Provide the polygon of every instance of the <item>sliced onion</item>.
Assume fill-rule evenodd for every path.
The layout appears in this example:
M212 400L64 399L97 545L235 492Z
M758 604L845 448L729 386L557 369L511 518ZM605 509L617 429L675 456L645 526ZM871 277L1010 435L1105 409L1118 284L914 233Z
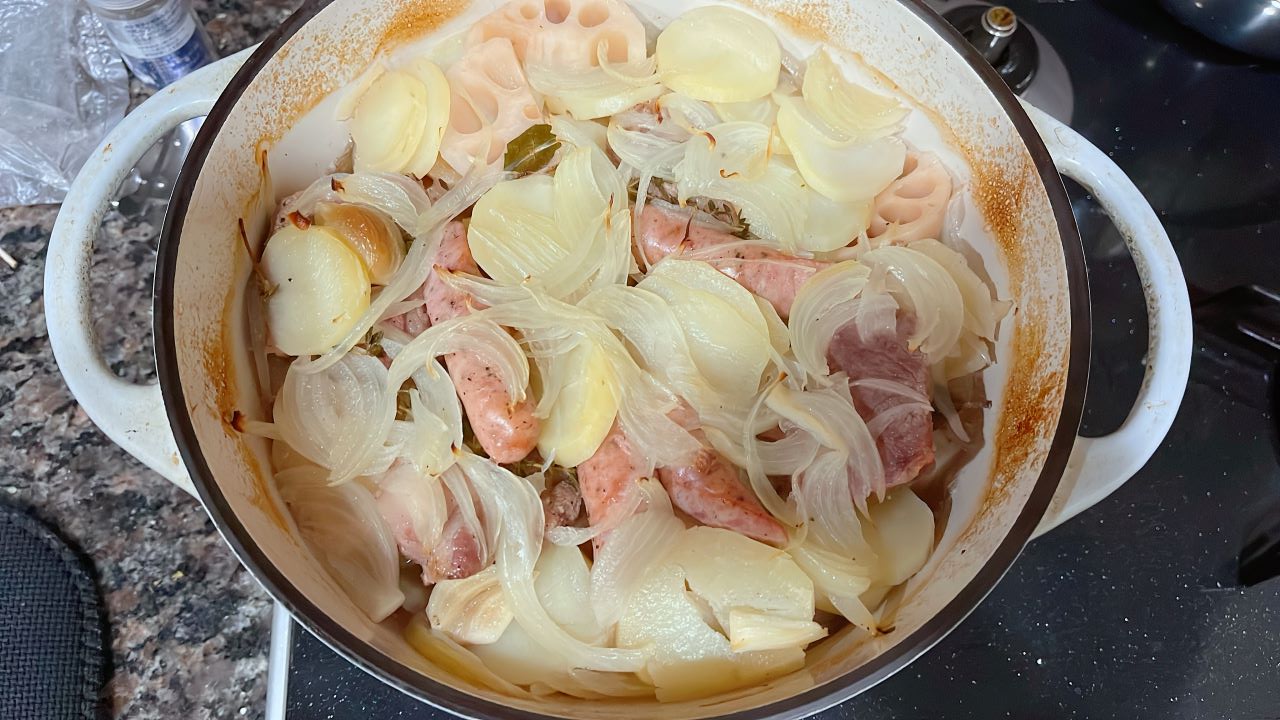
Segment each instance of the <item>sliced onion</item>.
M830 372L827 360L827 350L833 335L854 318L861 301L860 297L867 285L870 272L866 266L852 260L830 266L816 273L802 284L797 293L790 312L788 323L790 329L792 349L800 366L813 378L825 378Z
M761 375L769 361L772 348L769 326L750 292L706 263L669 257L656 264L637 286L663 297L682 327L692 357L701 374L721 393L754 395L759 386Z
M478 546L478 554L482 564L487 565L492 560L502 522L502 513L489 516L482 522L476 506L476 501L466 475L456 463L446 470L440 477L454 503L455 511L461 519L463 525L470 535L476 539Z
M945 269L954 281L963 299L965 330L985 340L995 340L998 323L1010 309L1009 304L997 301L990 287L970 268L963 255L935 240L925 239L910 243L909 248L929 256Z
M484 195L473 210L468 241L478 264L491 278L508 285L525 284L559 298L574 298L596 284L623 282L632 266L630 251L630 215L626 207L626 188L617 170L595 146L573 148L561 161L554 178L537 174L501 183Z
M900 139L890 136L875 138L868 140L832 135L801 99L783 98L777 118L778 130L806 182L821 194L838 202L868 202L883 190L902 173L906 157L906 146Z
M384 212L406 231L412 234L419 230L419 219L432 205L420 183L404 176L390 173L363 172L359 173L339 173L320 178L305 189L295 202L295 207L302 215L310 217L315 213L316 206L322 202L352 203Z
M940 361L952 351L963 329L966 309L965 299L951 274L934 259L922 252L908 248L888 246L870 250L862 256L862 262L875 270L886 272L890 279L889 290L899 302L910 308L916 316L916 327L909 340L909 347L913 350L918 348L928 356L931 362Z
M566 113L579 120L588 120L610 116L638 104L655 99L666 90L659 84L654 57L632 62L612 64L608 61L606 44L600 44L599 66L575 70L532 63L525 68L531 86L546 97L548 110L555 113Z
M541 549L544 519L541 502L537 493L528 482L486 459L477 457L464 450L459 455L458 463L486 507L493 507L499 514L502 530L498 537L496 560L498 577L516 620L535 641L550 651L562 653L573 667L604 671L631 672L643 666L644 654L634 650L594 647L583 642L567 632L551 618L539 600L533 581L533 571Z
M621 392L617 421L631 444L635 460L645 473L657 466L680 464L690 458L702 447L691 435L666 415L677 406L675 396L649 373L639 367L626 348L599 316L585 310L534 292L524 299L491 307L473 315L519 330L524 344L537 364L545 398L554 398L553 390L568 383L570 366L564 361L568 351L586 340L599 347L606 355ZM544 414L550 410L541 402L538 412Z
M784 384L775 385L765 400L769 408L796 426L813 435L818 442L835 453L837 458L825 458L822 452L814 462L823 461L823 471L832 475L840 474L848 483L854 505L864 510L867 496L873 493L882 498L886 484L883 465L874 439L854 407L849 392L847 379L841 374L835 374L831 387L808 390L795 390ZM824 512L851 512L850 508L838 506L817 506L812 502L804 506L810 514ZM815 493L828 492L828 485L814 485ZM813 469L812 464L805 472L806 484ZM847 465L847 469L841 473L838 469Z
M504 388L513 403L524 399L529 384L529 368L527 359L519 345L509 334L496 324L479 315L473 314L453 319L433 326L406 344L393 361L387 375L386 390L395 393L403 383L419 369L429 365L434 358L459 351L474 353L489 363L495 374L503 380ZM428 372L433 372L440 366L432 364Z
M751 100L766 96L777 86L781 63L781 50L774 32L762 21L741 11L722 6L710 6L690 10L678 16L659 35L656 47L657 62L664 83L676 91L698 99L713 102L737 102Z
M274 419L278 433L290 446L312 461L328 469L330 483L343 483L361 475L371 475L386 471L399 448L384 446L395 417L394 394L386 392L387 370L378 359L363 354L349 354L324 372L312 374L298 372L296 362L290 367L275 402Z
M405 259L391 281L371 303L360 319L340 341L314 360L301 360L296 366L299 372L310 373L321 372L336 362L362 339L384 314L391 305L402 300L422 286L432 269L432 265L447 223L471 205L490 187L505 176L500 173L481 171L468 174L420 215L411 234L415 239ZM395 218L395 213L386 208L381 208Z
M378 514L376 502L367 489L355 482L333 488L325 484L323 471L305 468L297 468L276 474L277 486L304 540L355 604L375 622L388 618L405 600L399 588L399 560L395 542Z
M809 108L828 126L847 137L872 138L895 134L910 111L902 103L891 97L879 94L846 79L834 60L830 48L822 48L810 57L807 63L802 89L804 99Z
M374 478L378 489L377 502L381 516L394 532L407 526L412 532L412 536L423 549L435 548L441 540L448 517L448 506L443 485L438 477L406 463L396 463L385 473Z

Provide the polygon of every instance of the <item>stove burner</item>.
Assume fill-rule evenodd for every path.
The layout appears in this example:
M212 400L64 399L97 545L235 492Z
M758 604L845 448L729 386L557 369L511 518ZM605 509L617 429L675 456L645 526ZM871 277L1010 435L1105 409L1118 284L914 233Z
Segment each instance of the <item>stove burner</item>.
M954 9L944 14L944 18L959 30L966 38L992 65L1011 88L1019 95L1028 88L1035 77L1040 64L1039 51L1036 41L1027 27L1020 25L1014 13L1006 7L973 5Z
M1065 66L1057 53L1037 31L1021 21L1009 7L970 0L927 0L929 4L962 34L997 71L1009 86L1026 100L1063 122L1070 123L1073 109L1073 91Z

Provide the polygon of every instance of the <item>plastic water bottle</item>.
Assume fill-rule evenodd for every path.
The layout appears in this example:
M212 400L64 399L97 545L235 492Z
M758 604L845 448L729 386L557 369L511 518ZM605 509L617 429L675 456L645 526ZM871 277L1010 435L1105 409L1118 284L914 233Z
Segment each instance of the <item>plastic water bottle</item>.
M141 80L156 87L162 87L211 62L217 57L207 33L195 15L188 0L87 0L116 46L129 69Z

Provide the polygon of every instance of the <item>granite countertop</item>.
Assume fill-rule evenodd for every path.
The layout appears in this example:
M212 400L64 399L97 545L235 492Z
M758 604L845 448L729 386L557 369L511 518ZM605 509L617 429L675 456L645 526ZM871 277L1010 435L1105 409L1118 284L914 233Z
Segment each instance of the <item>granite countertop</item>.
M186 718L263 717L271 602L222 541L199 504L117 447L92 423L70 395L51 354L43 311L44 255L58 206L0 209L0 245L20 263L15 270L0 264L0 413L0 475L0 501L27 508L86 554L93 562L111 629L112 678L106 690L108 711L118 718ZM119 375L141 381L154 376L150 337L150 297L158 229L144 219L112 213L105 221L94 256L96 326L105 357ZM223 56L263 39L303 0L195 0L195 7ZM150 93L135 82L132 95L138 103Z

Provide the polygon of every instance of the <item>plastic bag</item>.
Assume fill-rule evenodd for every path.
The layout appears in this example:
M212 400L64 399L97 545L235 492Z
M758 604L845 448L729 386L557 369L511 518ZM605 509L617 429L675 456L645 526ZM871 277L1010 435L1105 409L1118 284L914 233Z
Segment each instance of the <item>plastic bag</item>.
M75 0L0 0L0 207L62 202L76 173L109 130L124 116L129 102L128 75L118 54L99 22L84 4Z

